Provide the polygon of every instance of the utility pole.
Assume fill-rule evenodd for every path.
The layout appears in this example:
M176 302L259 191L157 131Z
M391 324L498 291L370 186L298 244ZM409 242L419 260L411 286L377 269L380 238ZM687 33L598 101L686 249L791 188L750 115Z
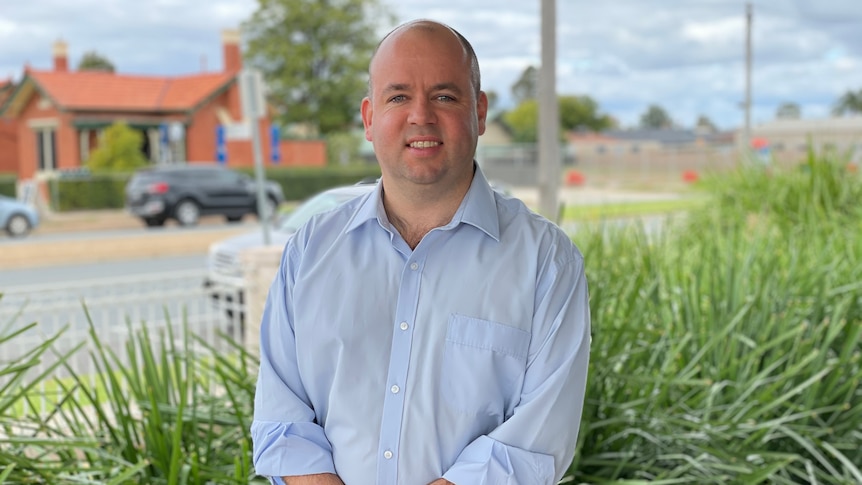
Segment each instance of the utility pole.
M746 6L746 38L745 51L746 55L745 74L745 100L743 105L744 111L743 153L747 153L750 148L751 136L751 82L752 60L752 48L751 44L752 28L752 5L749 1Z
M538 122L539 192L539 208L542 215L555 222L559 222L559 208L558 199L560 172L559 139L559 109L556 91L556 42L555 25L556 21L555 6L556 0L541 0L541 67L539 73L539 118Z

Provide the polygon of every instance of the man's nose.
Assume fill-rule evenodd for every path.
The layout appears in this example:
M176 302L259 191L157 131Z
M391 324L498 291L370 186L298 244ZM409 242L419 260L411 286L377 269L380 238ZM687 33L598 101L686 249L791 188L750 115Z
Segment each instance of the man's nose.
M412 124L431 124L436 123L436 117L431 100L421 99L415 99L411 104L408 118L408 122Z

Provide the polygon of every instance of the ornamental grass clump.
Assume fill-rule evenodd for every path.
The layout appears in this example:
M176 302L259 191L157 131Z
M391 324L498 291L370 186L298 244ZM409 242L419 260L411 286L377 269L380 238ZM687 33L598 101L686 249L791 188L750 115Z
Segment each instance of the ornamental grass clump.
M677 221L667 221L659 237L636 227L608 228L574 237L586 255L593 320L592 355L587 397L578 449L568 480L597 483L631 480L683 483L862 483L862 364L862 217L859 210L860 179L831 158L810 156L805 169L771 170L749 167L734 174L705 181L711 201Z
M247 484L256 480L252 469L249 431L256 360L231 340L229 352L218 351L185 330L174 336L169 323L165 332L151 336L145 325L140 331L131 331L125 349L130 357L127 364L103 344L92 325L89 338L92 359L99 372L83 377L66 365L70 379L51 379L53 389L58 389L50 398L56 405L48 415L38 412L36 383L49 378L50 371L24 386L11 382L6 387L16 391L7 397L5 391L0 449L0 483L173 484ZM27 404L26 408L13 411L7 401ZM51 347L48 342L34 352L44 353ZM63 365L68 356L61 357L56 365ZM18 375L23 375L24 369L11 368Z

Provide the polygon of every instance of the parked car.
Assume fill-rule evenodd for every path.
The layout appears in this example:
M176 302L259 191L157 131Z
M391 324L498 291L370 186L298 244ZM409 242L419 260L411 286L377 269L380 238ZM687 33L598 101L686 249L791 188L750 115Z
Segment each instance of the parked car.
M244 282L240 254L244 250L264 245L262 232L258 230L218 241L210 245L207 258L207 275L204 284L212 298L226 305L228 317L233 318L234 300L241 304L244 302ZM270 244L283 247L294 233L314 215L330 210L343 203L373 190L377 182L376 178L369 178L349 186L342 186L326 190L308 199L287 215L276 222L270 234ZM491 181L491 187L501 193L510 196L510 190L503 184Z
M169 219L175 219L180 225L189 226L197 224L202 215L222 215L230 222L240 221L246 214L258 214L257 191L254 179L247 175L216 164L190 164L168 165L148 167L135 172L125 187L126 207L129 212L142 219L147 226L161 226ZM265 181L266 202L264 216L274 215L284 198L280 185L271 181Z
M32 206L13 198L4 195L0 195L0 227L11 237L23 237L39 225L40 220L38 211Z
M240 253L244 250L264 245L262 230L257 230L210 244L207 259L207 276L204 283L212 298L224 302L233 302L235 294L240 305L244 300L244 283L240 258ZM355 185L338 187L326 190L308 199L286 215L277 220L270 231L270 245L284 246L290 237L307 221L314 215L327 211L349 200L371 191L376 184L361 182ZM228 312L232 317L232 312Z

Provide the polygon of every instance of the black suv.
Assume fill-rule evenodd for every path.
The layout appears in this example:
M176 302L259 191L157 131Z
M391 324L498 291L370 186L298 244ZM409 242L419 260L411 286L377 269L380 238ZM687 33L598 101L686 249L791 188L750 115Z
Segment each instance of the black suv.
M183 226L196 225L201 215L223 215L231 222L239 221L245 214L257 214L257 193L255 181L247 175L215 164L183 164L150 167L136 171L125 187L126 203L127 210L144 221L147 226L162 226L170 217ZM284 199L280 185L271 181L265 181L266 203L264 209L267 216L274 215L278 206Z

